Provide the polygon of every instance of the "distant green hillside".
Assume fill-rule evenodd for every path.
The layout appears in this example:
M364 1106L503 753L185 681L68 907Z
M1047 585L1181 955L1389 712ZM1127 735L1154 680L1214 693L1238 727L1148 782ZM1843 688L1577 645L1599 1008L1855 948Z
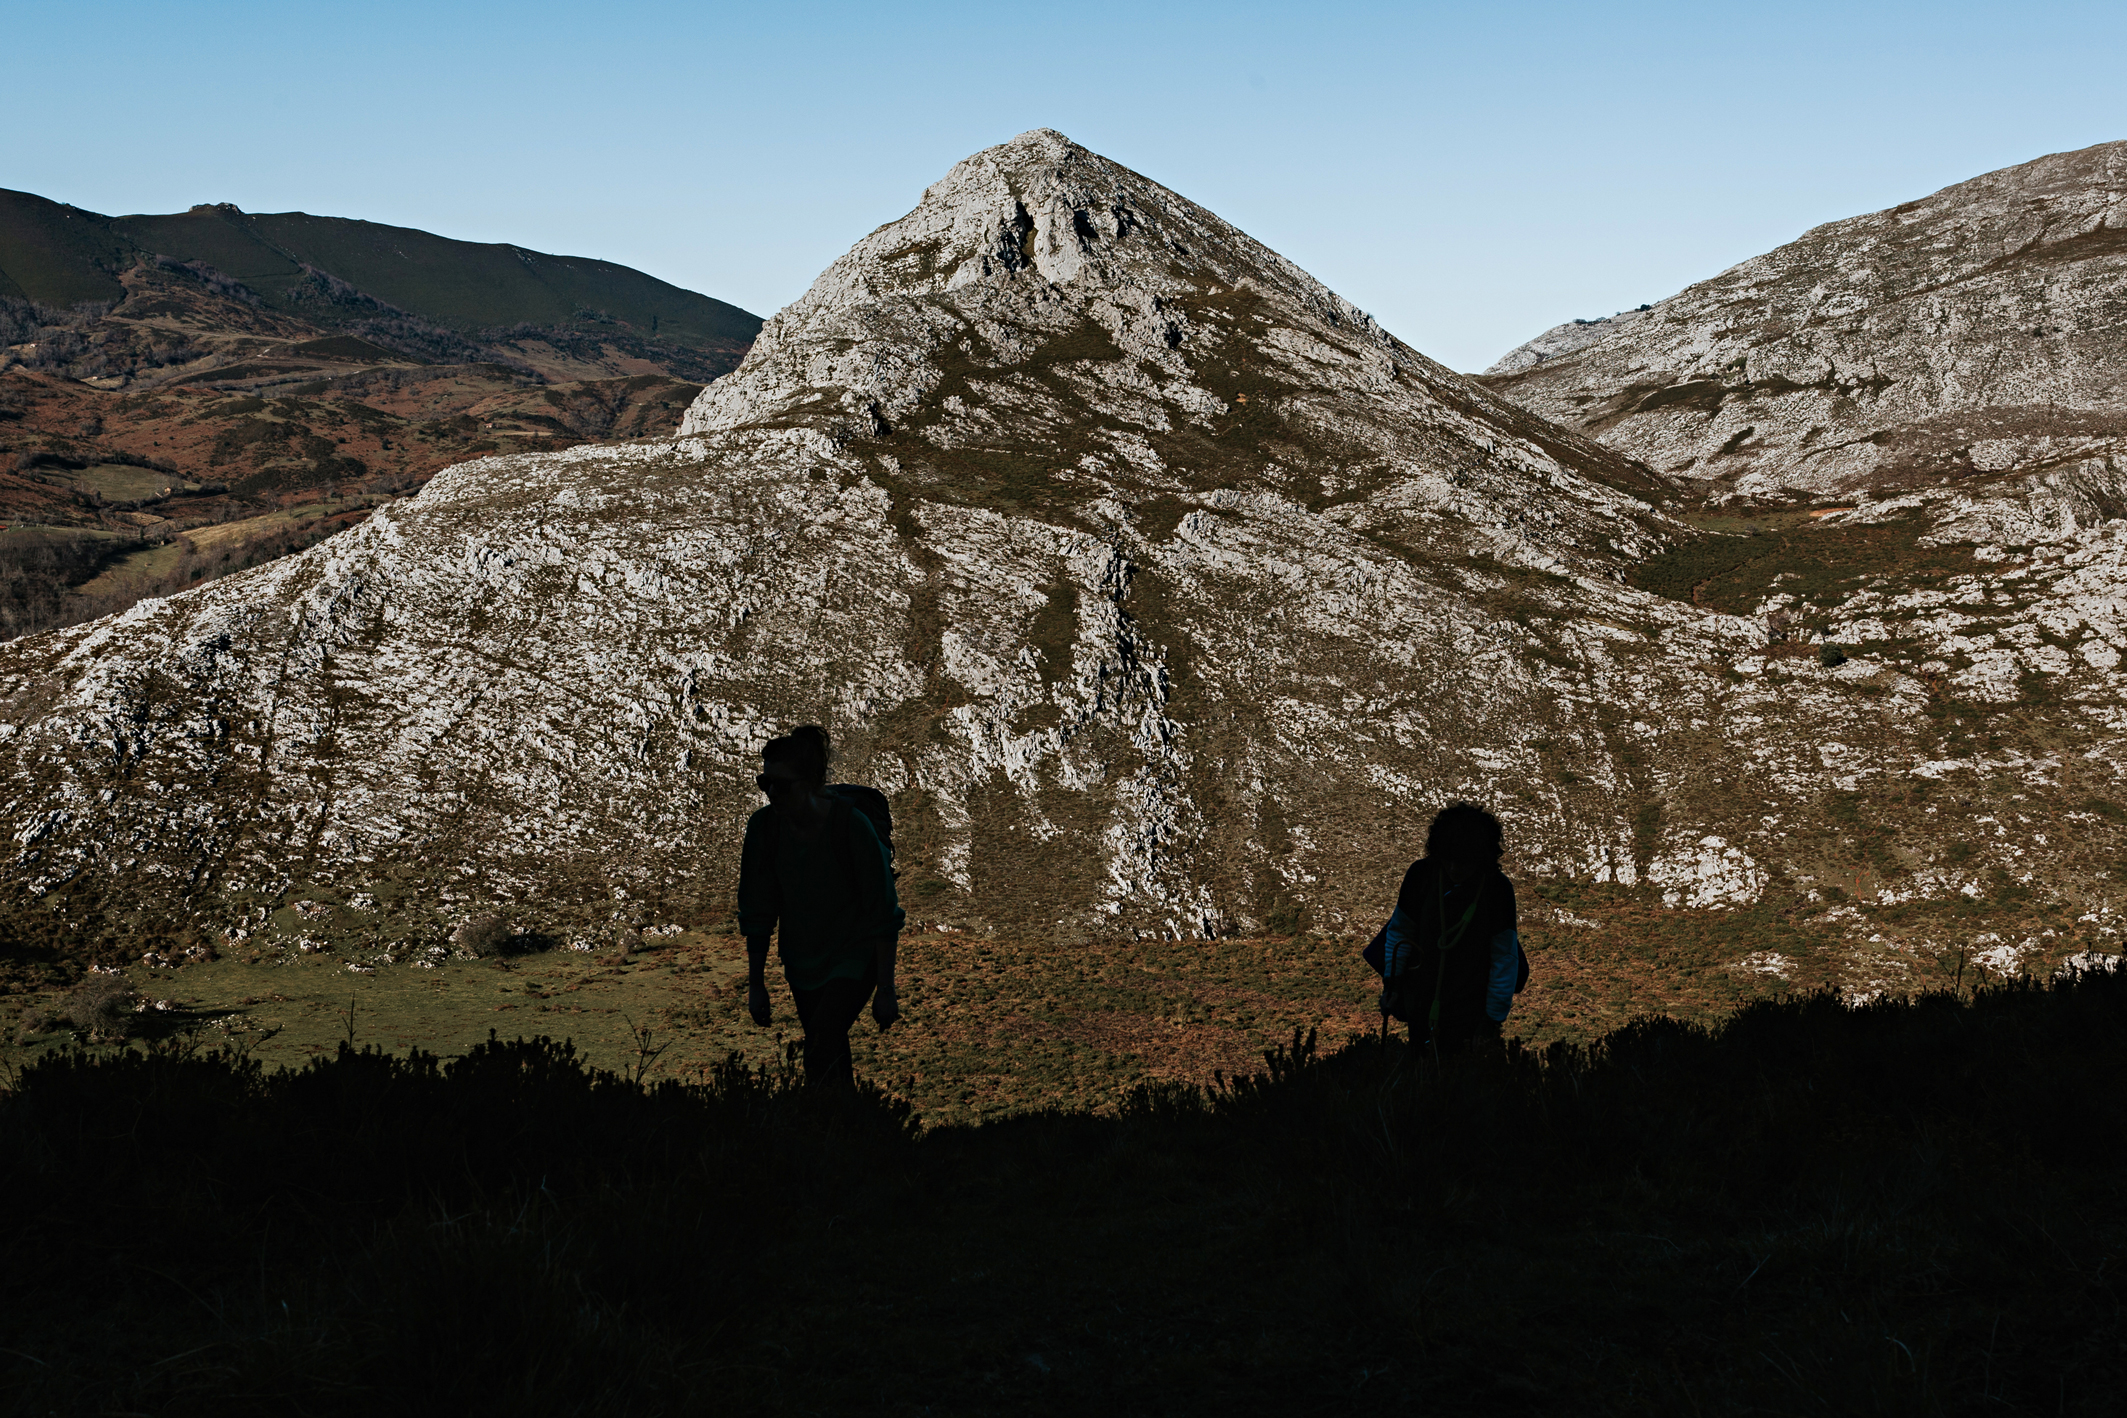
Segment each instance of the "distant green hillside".
M27 193L0 188L0 297L35 300L52 306L70 306L89 301L122 299L125 292L115 277L137 254L129 241L112 230L112 219Z
M473 243L361 220L294 213L249 215L230 205L198 206L182 214L114 218L0 188L0 294L61 306L123 297L116 275L144 253L204 263L250 287L268 305L323 325L375 313L369 297L439 326L466 334L524 324L590 331L621 325L637 336L687 347L749 344L763 321L748 312L611 262L535 252L511 245Z

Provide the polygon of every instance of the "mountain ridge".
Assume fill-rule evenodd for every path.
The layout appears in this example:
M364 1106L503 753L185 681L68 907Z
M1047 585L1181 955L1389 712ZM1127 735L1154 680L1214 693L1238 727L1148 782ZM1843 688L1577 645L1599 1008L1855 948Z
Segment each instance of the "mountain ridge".
M1770 529L1809 556L1896 552L1895 576L1850 561L1732 610L1698 605L1699 555L1772 543L1699 522L1674 482L1438 366L1218 218L1126 168L1040 129L968 158L767 324L739 368L696 398L676 438L471 461L301 556L77 629L0 648L0 774L14 836L12 928L95 954L147 937L282 956L322 946L358 965L434 958L469 914L499 910L546 940L592 945L640 911L713 929L723 923L760 740L791 721L826 722L843 748L838 771L890 794L916 950L952 959L953 926L1046 940L1215 939L1288 927L1370 933L1431 811L1451 796L1494 802L1512 819L1517 875L1760 921L1764 938L1704 963L1721 977L1901 989L1985 924L2004 972L2109 939L2115 891L2087 854L2111 836L2120 628L2102 609L2127 577L2127 543L2109 533L2011 563L1966 540L1917 552L1914 527L1798 514ZM1536 889L1524 919L1541 950L1630 951ZM2001 843L1992 828L2035 811L2089 818L2078 842ZM1636 584L1664 567L1685 595Z
M2127 315L2127 141L2037 158L1875 213L1830 222L1649 307L1598 323L1594 339L1551 350L1564 325L1507 354L1480 378L1488 387L1721 498L1752 500L1890 495L1948 483L1989 484L2074 468L2100 501L2126 492L2118 456L2127 446L2127 355L2115 333Z
M0 188L0 294L56 306L127 297L119 275L125 267L154 256L203 264L256 291L269 308L329 324L350 319L324 276L343 282L387 305L467 336L527 324L597 332L601 325L704 349L745 347L760 321L734 306L597 258L550 255L507 243L474 243L356 218L320 217L301 212L252 214L226 203L196 205L185 213L110 217Z

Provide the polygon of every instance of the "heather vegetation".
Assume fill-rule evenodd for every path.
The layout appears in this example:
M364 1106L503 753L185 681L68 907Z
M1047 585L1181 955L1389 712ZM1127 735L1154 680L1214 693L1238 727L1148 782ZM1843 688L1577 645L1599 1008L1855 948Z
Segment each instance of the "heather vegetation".
M334 501L310 504L296 511L212 526L193 536L160 537L95 529L28 527L0 532L0 638L10 638L84 623L122 610L147 597L171 594L306 548L360 520L367 505Z
M489 453L668 434L702 385L735 365L760 322L743 311L618 266L445 240L417 232L299 215L255 218L226 207L116 220L0 189L0 525L35 528L31 543L0 551L0 639L77 624L316 541L283 525L298 504L310 504L300 522L342 525L351 498L404 493L444 467ZM213 550L184 540L202 528Z
M1321 1056L1299 1035L1247 1080L1140 1087L1114 1115L1042 1111L981 1128L922 1126L890 1087L838 1099L795 1088L788 1068L731 1063L649 1086L546 1040L492 1041L451 1062L367 1048L351 1010L343 1048L296 1071L175 1039L49 1055L22 1070L0 1103L0 1175L16 1224L3 1271L8 1412L1145 1412L2109 1412L2126 1374L2118 1341L2122 1094L2086 1085L2127 1067L2127 979L2102 975L1851 1007L1828 994L1759 1002L1714 1027L1644 1019L1595 1042L1431 1065L1370 1040Z
M199 359L207 352L180 331L129 327L106 321L112 306L107 302L91 302L67 308L54 308L31 301L0 297L0 346L15 347L11 359L31 369L73 379L128 377Z

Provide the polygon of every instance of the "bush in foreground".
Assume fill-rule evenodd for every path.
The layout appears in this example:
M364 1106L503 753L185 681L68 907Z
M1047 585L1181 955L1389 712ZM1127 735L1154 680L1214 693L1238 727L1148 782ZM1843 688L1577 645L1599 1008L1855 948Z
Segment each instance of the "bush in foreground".
M1717 1031L1646 1020L1594 1045L1432 1066L1374 1042L1316 1060L1303 1041L1272 1056L1267 1074L1215 1090L1147 1088L1114 1117L1045 1113L973 1130L919 1130L891 1097L823 1098L733 1063L691 1085L634 1086L546 1040L494 1042L452 1062L347 1049L293 1073L180 1050L58 1057L27 1068L0 1110L0 1182L10 1199L4 1402L16 1411L893 1412L1469 1412L1586 1413L2108 1411L2127 1376L2118 1318L2127 1224L2119 1169L2127 980L2089 979L1846 1009L1830 997L1751 1006Z

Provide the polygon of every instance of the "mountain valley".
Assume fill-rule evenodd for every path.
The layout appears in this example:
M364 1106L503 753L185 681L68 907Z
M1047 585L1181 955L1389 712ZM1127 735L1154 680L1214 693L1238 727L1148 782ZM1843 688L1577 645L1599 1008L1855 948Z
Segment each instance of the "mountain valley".
M703 1012L660 1018L753 1049L729 995L731 887L761 739L795 721L825 722L841 744L837 775L889 793L924 1021L876 1046L927 1107L978 1117L951 1078L1010 1076L1031 1038L1075 1060L1071 1086L1016 1096L1091 1103L1182 1049L1204 1074L1285 1033L1301 1000L1342 1038L1369 1025L1355 945L1376 927L1433 809L1460 796L1497 805L1538 976L1517 1024L1533 1039L1592 1037L1649 1008L1712 1019L1741 1000L1821 986L1857 999L2053 970L2118 954L2126 537L2112 497L2104 329L2113 156L2072 155L1952 190L1898 218L2048 261L2042 278L1957 253L1942 269L2042 284L2089 317L2061 379L2013 378L2074 411L1960 476L1898 454L1914 421L1992 418L1879 313L1907 297L1859 285L1841 327L1775 306L1849 259L1845 236L1766 257L1768 311L1746 308L1736 273L1476 378L1436 365L1289 262L1180 195L1043 129L970 157L830 267L666 428L667 384L611 402L610 379L536 384L506 366L375 364L317 392L278 373L192 396L137 385L96 397L173 404L163 438L190 450L240 446L247 478L344 456L425 481L416 497L308 471L352 526L303 552L93 622L0 645L0 770L12 843L4 903L22 990L46 990L90 961L147 971L218 1019L253 1008L233 966L371 974L448 965L462 923L498 914L525 947L683 961L703 975ZM632 440L543 451L475 438L536 398ZM1987 225L2030 191L2048 201L2024 247ZM78 450L35 486L133 475ZM1967 367L2003 328L1956 309ZM57 392L4 427L62 428ZM1814 458L1848 428L1878 453ZM442 428L395 463L381 444ZM1826 341L1822 380L1796 361Z
M737 362L760 322L743 311L608 263L456 241L378 224L295 214L253 216L222 203L167 217L106 218L24 193L0 192L0 519L0 633L17 634L79 622L312 543L414 488L440 468L483 452L667 434L702 385Z

